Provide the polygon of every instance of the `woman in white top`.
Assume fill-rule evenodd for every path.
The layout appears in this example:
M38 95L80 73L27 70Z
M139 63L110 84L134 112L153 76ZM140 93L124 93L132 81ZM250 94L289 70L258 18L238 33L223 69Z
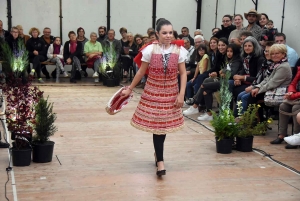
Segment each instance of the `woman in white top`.
M53 43L53 44L50 45L48 49L47 56L50 62L55 63L56 65L56 82L59 82L59 77L61 71L65 77L69 77L68 76L67 72L65 72L64 67L63 50L63 46L61 45L61 41L60 37L56 37Z

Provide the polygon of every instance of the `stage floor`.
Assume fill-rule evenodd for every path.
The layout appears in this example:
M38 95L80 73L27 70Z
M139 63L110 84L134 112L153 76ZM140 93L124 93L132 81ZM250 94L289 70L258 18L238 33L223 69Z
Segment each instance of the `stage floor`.
M113 116L108 115L104 108L109 99L119 87L109 88L93 83L92 78L72 85L66 79L59 84L48 82L40 87L54 104L54 110L57 114L56 125L59 131L50 139L55 141L55 148L52 162L43 164L33 163L27 167L13 167L15 180L12 184L11 175L7 187L7 195L10 200L14 200L12 186L16 187L15 195L19 201L61 201L120 200L124 201L141 200L167 200L236 201L300 201L300 176L288 170L255 152L243 153L235 151L227 155L217 154L216 150L214 134L203 126L185 117L186 126L180 131L167 135L165 145L165 166L168 173L160 179L155 175L156 169L153 154L152 134L137 130L130 125L130 120L140 97L142 90L137 88L133 99L123 111ZM271 146L269 142L277 137L277 122L275 121L272 126L274 130L268 131L267 136L254 137L254 147L261 149L270 154L276 159L300 171L300 149L290 150L284 149L285 144ZM0 176L1 180L0 201L5 200L4 193L4 185L7 179L5 169L8 164L8 156L7 149L0 149ZM196 120L197 115L191 117ZM207 121L205 125L210 126Z

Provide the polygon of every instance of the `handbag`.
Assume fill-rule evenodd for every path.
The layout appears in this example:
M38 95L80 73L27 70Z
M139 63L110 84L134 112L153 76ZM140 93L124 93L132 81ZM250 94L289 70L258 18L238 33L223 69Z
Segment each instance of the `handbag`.
M288 87L280 87L273 89L266 92L264 96L264 102L266 106L273 107L279 106L280 104L284 102L284 95L286 94L287 88Z
M129 96L125 97L122 96L122 91L128 88L126 87L122 87L113 95L107 104L106 108L105 109L108 114L113 115L121 111L129 102L133 96L133 95L132 91L131 94Z

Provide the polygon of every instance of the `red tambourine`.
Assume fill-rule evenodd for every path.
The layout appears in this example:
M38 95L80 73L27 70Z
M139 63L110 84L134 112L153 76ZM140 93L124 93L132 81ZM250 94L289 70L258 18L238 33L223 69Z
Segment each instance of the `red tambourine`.
M132 91L131 94L129 96L125 97L122 96L122 91L128 88L126 87L122 87L114 94L107 104L106 108L105 108L107 113L111 115L113 115L119 112L128 104L130 100L133 96L133 95Z

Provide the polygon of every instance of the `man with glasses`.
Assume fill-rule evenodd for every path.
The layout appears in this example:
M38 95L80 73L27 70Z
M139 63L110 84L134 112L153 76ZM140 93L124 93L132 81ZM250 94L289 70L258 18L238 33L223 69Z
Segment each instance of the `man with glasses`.
M10 48L13 54L17 54L18 52L18 48L19 50L18 45L19 35L19 31L17 27L12 27L11 29L11 33L7 38L6 36L6 41Z
M244 13L245 19L247 19L248 23L248 25L240 30L243 31L250 31L253 35L254 39L255 37L257 41L260 41L262 34L262 28L258 25L256 23L258 19L260 19L261 14L258 14L256 10L255 9L251 9L248 13Z

